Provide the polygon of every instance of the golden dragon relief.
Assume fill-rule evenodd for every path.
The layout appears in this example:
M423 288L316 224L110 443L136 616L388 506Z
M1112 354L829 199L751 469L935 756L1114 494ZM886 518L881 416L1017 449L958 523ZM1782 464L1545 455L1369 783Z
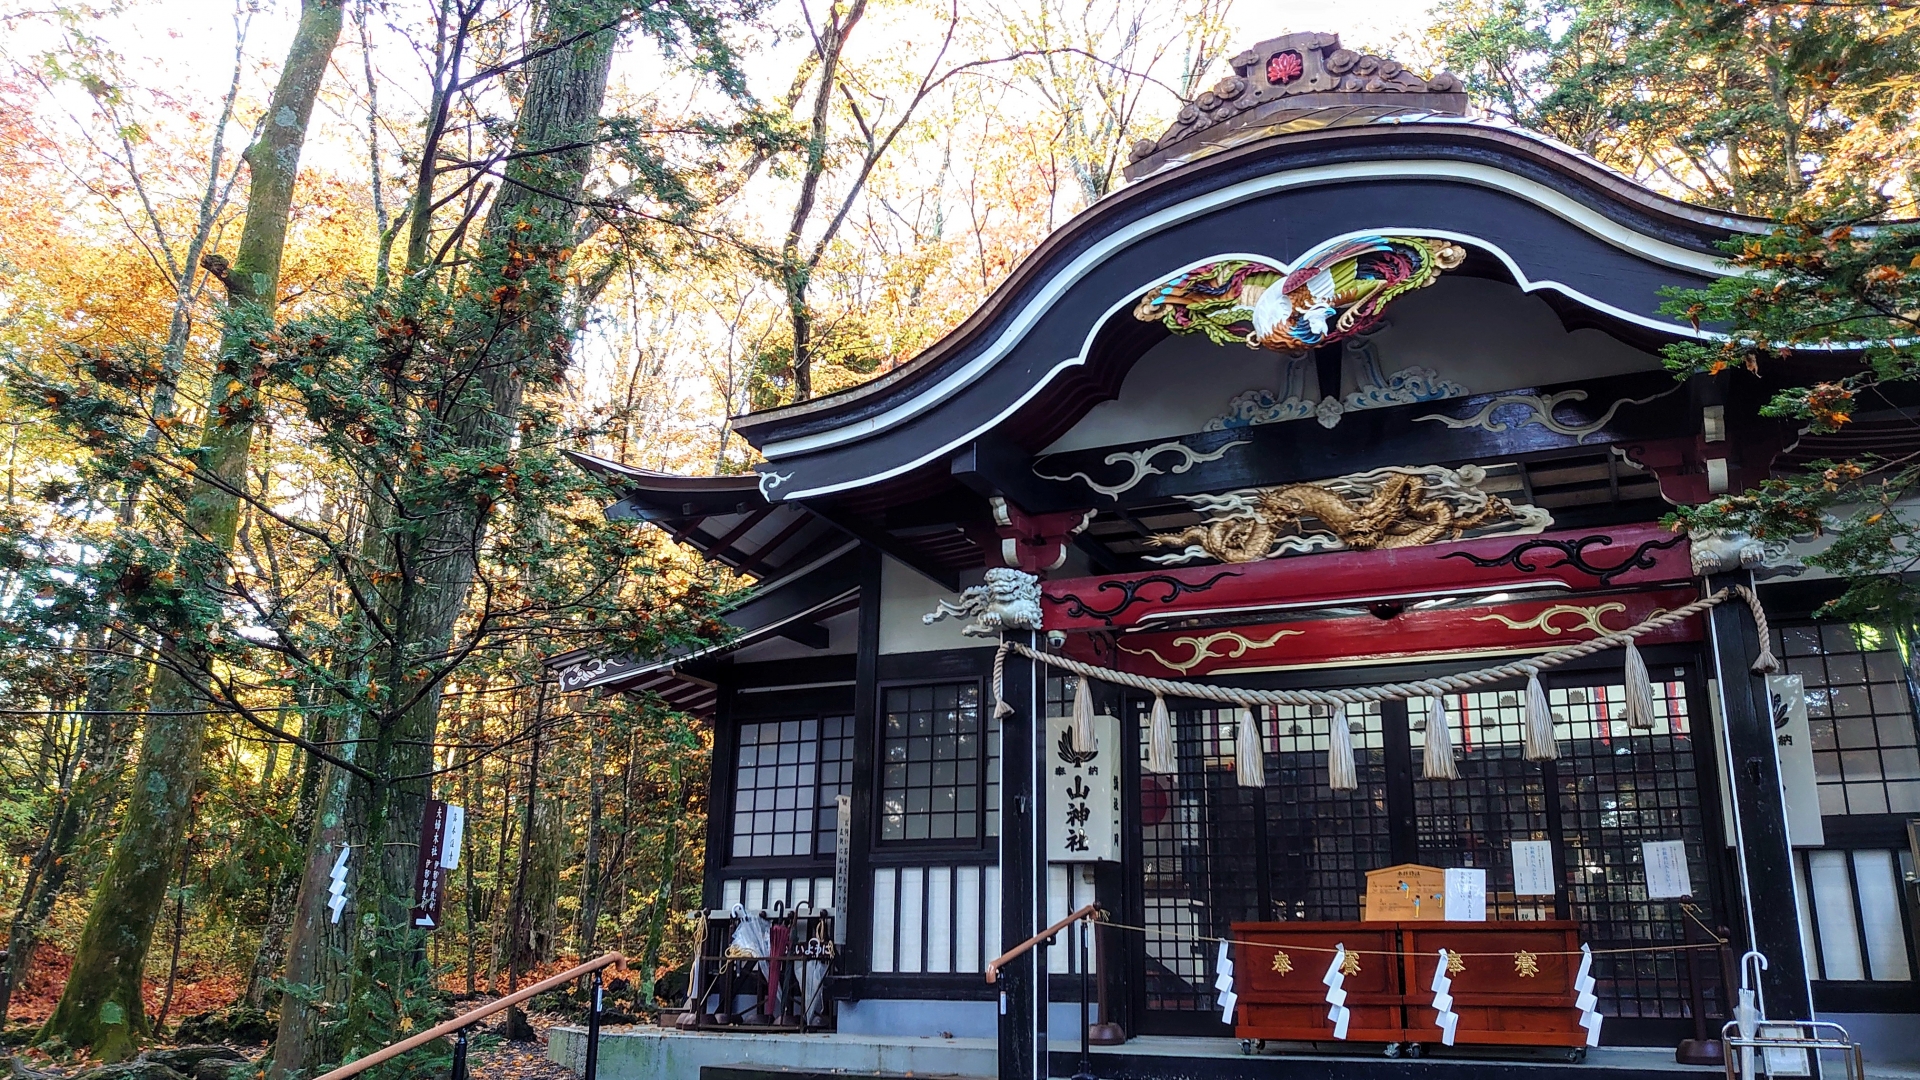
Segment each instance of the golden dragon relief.
M1235 564L1307 551L1396 549L1460 539L1470 531L1483 535L1537 533L1552 525L1552 517L1542 508L1520 505L1481 490L1486 470L1469 464L1456 470L1438 466L1382 468L1323 481L1183 497L1208 518L1201 524L1148 537L1150 545L1180 549L1171 554L1147 557L1153 562L1172 565L1207 557Z

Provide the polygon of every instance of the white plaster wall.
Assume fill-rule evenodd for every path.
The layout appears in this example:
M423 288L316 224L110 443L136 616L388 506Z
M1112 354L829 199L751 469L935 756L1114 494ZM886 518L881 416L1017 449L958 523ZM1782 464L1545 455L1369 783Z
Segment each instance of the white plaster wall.
M741 662L754 662L853 654L857 649L858 609L829 617L821 623L829 633L829 646L822 650L813 650L784 637L777 637L748 646L735 653L734 660Z
M988 642L963 636L959 630L967 621L948 618L930 626L923 623L922 617L936 609L941 600L958 601L958 594L947 592L918 572L890 558L885 558L882 570L882 593L879 647L880 653L903 653L980 647ZM982 572L975 571L963 576L962 586L979 583Z
M1432 286L1401 297L1389 310L1388 324L1372 336L1385 374L1409 367L1429 367L1475 394L1660 368L1661 360L1596 330L1566 331L1548 304L1508 283L1470 277L1444 277ZM1118 398L1095 407L1046 451L1054 452L1183 435L1202 430L1208 420L1226 411L1228 401L1243 390L1283 386L1284 356L1241 346L1216 346L1199 335L1179 335L1162 342L1141 359L1127 375ZM1312 418L1288 422L1314 424Z

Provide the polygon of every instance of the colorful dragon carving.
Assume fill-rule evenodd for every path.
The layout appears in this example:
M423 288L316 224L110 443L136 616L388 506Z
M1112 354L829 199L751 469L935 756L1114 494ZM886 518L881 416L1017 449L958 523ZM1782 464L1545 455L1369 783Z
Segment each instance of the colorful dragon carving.
M1427 286L1464 261L1465 249L1449 241L1421 237L1366 235L1327 243L1304 254L1293 269L1254 260L1224 260L1195 267L1151 289L1133 310L1137 320L1161 322L1176 333L1202 333L1218 344L1238 343L1280 351L1301 351L1376 329L1388 304L1404 293Z

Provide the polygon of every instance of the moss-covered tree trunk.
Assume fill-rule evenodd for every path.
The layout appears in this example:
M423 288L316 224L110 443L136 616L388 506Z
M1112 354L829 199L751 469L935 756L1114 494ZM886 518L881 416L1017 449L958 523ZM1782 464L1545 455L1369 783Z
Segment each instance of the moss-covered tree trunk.
M129 662L116 656L88 671L79 759L63 790L57 794L47 836L31 862L21 900L9 928L4 972L0 974L0 1026L9 1012L13 990L25 980L43 925L71 880L75 851L90 821L99 816L101 804L111 804L124 760L128 725L122 712L130 703L124 695L133 683ZM109 639L103 627L88 633L89 646L104 653Z
M179 854L202 757L206 705L188 675L205 660L188 647L157 669L138 761L125 816L108 864L98 884L62 998L39 1036L90 1049L109 1062L129 1058L149 1031L140 991L144 964L170 873ZM198 541L189 550L187 572L214 590L225 582L223 564L236 536L240 503L228 490L244 487L256 406L251 343L274 305L295 177L313 105L341 28L343 0L304 0L299 24L258 137L245 153L251 171L249 202L236 257L223 276L229 300L229 323L221 343L220 361L208 386L202 465L213 477L196 483L186 506L186 524Z
M378 596L389 634L369 665L386 712L372 712L355 755L361 774L347 780L342 840L353 847L348 905L341 922L353 927L345 993L322 987L322 1001L293 1003L283 1012L273 1065L274 1075L310 1070L327 1061L354 1059L394 1040L393 1017L425 1006L429 991L420 932L408 927L421 805L427 796L440 708L440 688L422 684L425 658L445 655L471 592L487 520L484 506L446 504L424 514L419 507L388 507L390 527L370 531L360 553L362 564L394 572ZM560 250L571 235L595 143L617 35L606 24L606 5L590 0L546 4L536 39L569 42L528 63L511 158L465 273L470 287L484 293L512 278L513 288L534 288L519 277L517 251L545 244ZM545 308L531 300L501 323L480 355L454 355L481 392L463 396L448 419L460 448L478 457L506 458L513 444L527 381L555 379L567 332L555 301ZM325 922L304 917L296 923L292 957L318 952ZM432 169L426 169L413 202L416 229L433 208ZM427 244L410 242L409 276L422 273ZM557 257L552 280L560 282L566 259ZM318 1034L329 1013L343 1022Z

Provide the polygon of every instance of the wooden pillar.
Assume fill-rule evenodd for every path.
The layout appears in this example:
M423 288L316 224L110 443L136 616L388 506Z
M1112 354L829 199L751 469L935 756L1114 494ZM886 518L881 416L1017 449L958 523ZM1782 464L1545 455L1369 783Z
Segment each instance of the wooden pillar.
M883 554L868 544L860 550L858 627L856 639L852 781L850 785L848 897L835 896L836 912L845 922L847 960L842 970L852 973L871 973L871 944L874 913L870 853L876 818L874 812L879 731L878 664L882 592Z
M721 906L721 871L724 866L737 778L735 767L739 731L732 717L735 701L733 662L730 656L721 658L716 682L718 686L709 769L709 791L703 883L703 906L710 911Z
M1714 733L1717 751L1726 765L1735 825L1736 876L1744 898L1743 924L1739 930L1769 963L1760 980L1769 1017L1778 1020L1810 1019L1814 1013L1794 888L1784 800L1765 676L1750 671L1761 645L1749 607L1734 597L1708 611L1710 644L1724 726ZM1744 572L1708 575L1704 589L1709 593L1736 584L1752 588L1752 575Z
M1005 664L1003 694L1014 713L1001 719L1001 828L1000 849L1002 952L1019 945L1047 924L1046 911L1045 776L1045 675L1041 664L1009 653ZM1035 947L1002 969L999 975L998 1076L1003 1080L1045 1080L1048 1075L1047 1040L1048 989L1044 947ZM1006 632L1006 638L1038 650L1043 645L1041 634L1024 630Z

